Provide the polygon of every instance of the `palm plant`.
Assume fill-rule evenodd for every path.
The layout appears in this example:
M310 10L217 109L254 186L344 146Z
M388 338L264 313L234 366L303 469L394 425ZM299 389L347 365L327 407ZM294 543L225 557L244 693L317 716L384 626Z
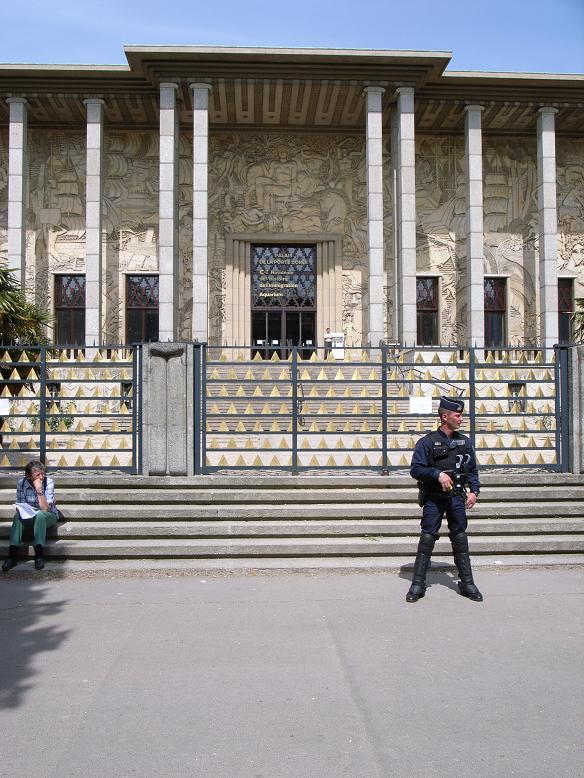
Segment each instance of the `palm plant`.
M51 325L52 318L48 312L26 300L24 292L14 277L10 269L1 266L0 271L0 345L29 345L46 343L47 339L44 333L44 328Z

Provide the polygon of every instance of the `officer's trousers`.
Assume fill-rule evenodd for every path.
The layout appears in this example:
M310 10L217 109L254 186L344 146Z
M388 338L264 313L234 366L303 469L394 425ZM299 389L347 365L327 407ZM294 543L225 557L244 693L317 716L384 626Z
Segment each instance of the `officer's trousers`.
M47 511L39 511L34 518L34 545L46 546L46 533L47 529L57 524L58 518L53 512ZM10 534L10 546L19 546L22 541L23 530L26 525L20 518L18 511L14 517Z
M424 504L421 525L422 532L430 534L438 538L441 525L444 515L446 514L450 535L454 535L462 532L466 532L468 522L467 519L465 505L465 497L444 495L444 496L432 494Z

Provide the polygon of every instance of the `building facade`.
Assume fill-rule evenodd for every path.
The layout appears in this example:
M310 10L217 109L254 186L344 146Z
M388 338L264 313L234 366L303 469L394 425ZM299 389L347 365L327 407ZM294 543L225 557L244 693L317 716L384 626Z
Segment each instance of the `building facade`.
M113 344L149 340L195 340L227 345L288 344L304 346L322 344L327 331L344 333L348 346L378 345L382 339L404 345L549 346L569 339L574 300L584 294L584 76L457 72L448 70L448 52L414 52L127 46L127 67L0 65L0 258L22 282L29 298L55 313L55 343Z

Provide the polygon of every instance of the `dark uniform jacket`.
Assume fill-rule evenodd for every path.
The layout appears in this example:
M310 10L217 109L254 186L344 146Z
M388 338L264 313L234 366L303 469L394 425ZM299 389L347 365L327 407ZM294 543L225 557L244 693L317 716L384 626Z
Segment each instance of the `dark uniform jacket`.
M456 431L450 438L438 429L421 438L416 444L412 458L410 473L412 477L420 482L429 490L433 492L442 491L438 481L440 474L445 471L462 471L465 475L470 491L478 495L480 490L480 484L474 450L468 437Z

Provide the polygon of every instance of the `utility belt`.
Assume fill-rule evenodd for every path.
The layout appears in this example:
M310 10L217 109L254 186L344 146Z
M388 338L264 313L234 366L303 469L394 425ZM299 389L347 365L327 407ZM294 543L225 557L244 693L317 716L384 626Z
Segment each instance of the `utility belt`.
M445 491L440 488L435 488L421 481L418 481L418 504L421 508L430 499L432 500L449 498L454 496L464 498L466 497L466 474L460 471L446 470L444 472L448 474L453 482L452 489Z

